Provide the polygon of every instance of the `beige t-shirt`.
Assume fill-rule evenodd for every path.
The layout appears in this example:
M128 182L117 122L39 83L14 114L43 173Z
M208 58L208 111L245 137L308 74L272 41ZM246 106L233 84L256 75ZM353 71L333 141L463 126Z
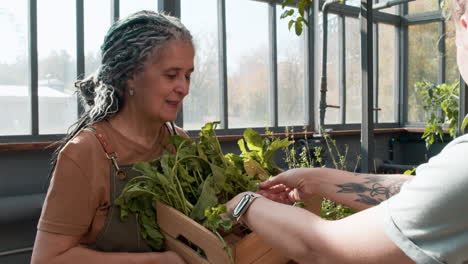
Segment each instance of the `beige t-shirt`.
M89 244L95 242L97 236L103 227L111 203L110 198L110 169L111 163L93 132L86 130L82 130L73 139L69 141L59 154L58 158L38 224L38 230L58 234L82 237L80 243ZM170 133L166 126L162 127L160 140L156 140L153 146L147 146L141 145L124 136L111 126L109 122L103 121L94 125L104 131L118 156L118 165L125 165L137 162L154 160L160 156L164 148L173 152L173 147L167 144L167 139ZM181 135L186 135L180 128L176 128Z

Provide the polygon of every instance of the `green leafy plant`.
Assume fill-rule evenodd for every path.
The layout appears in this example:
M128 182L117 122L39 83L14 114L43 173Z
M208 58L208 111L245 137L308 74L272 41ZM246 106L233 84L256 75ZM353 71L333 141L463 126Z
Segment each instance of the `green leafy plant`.
M439 137L442 142L443 141L444 131L444 127L447 123L447 129L451 137L454 138L459 134L458 128L459 98L459 88L460 90L458 79L452 83L446 83L437 85L427 81L417 82L415 87L422 101L426 116L426 125L422 138L425 139L427 150Z
M414 169L410 169L403 172L405 173L402 174L407 175L415 175L416 168L412 168Z
M349 170L347 162L349 149L347 145L343 151L338 147L336 140L331 138L329 134L322 130L322 133L324 141L324 146L315 146L312 151L307 143L297 152L295 145L290 146L283 149L285 155L284 159L289 169L296 168L311 168L315 164L321 167L326 167L323 155L325 151L336 169ZM325 219L332 220L340 219L348 216L356 212L356 210L350 208L336 203L325 198L322 202L320 216ZM286 127L286 133L287 137L291 138L292 142L296 143L294 131ZM356 166L354 168L355 172L360 160L360 156L357 156ZM308 142L307 134L307 130L305 127L304 138Z
M142 162L135 164L133 169L139 172L141 176L135 177L128 182L116 203L121 208L121 217L124 221L130 212L137 214L142 236L154 250L160 251L164 249L164 238L156 223L156 214L155 201L159 200L171 206L213 231L224 244L228 255L232 256L227 245L218 231L220 228L225 231L229 231L232 226L231 220L220 216L227 211L223 204L239 193L246 191L257 191L257 185L261 180L258 176L258 170L270 177L272 172L278 169L273 159L273 155L276 150L289 145L288 140L271 140L263 138L250 128L244 132L244 138L238 141L242 154L238 155L231 153L224 155L218 140L214 131L219 122L213 122L205 125L201 130L198 140L193 140L178 136L170 136L169 141L176 149L176 154L164 151L159 159L151 162ZM256 167L253 171L248 170L246 164Z
M284 0L282 3L282 9L284 10L280 17L282 19L289 18L288 27L289 31L294 25L295 32L297 36L301 35L305 26L310 26L307 17L307 12L312 6L314 0ZM291 8L287 9L288 6L294 6L297 10ZM340 2L344 2L346 0L340 0Z
M348 156L349 148L346 144L344 151L340 150L336 143L336 140L331 138L329 134L322 129L322 134L324 138L330 158L335 168L336 169L345 170L349 170L348 165ZM334 202L325 198L322 203L321 213L321 217L326 219L333 220L337 220L348 216L353 214L357 212L357 211L353 209ZM359 154L357 157L356 164L354 168L354 172L356 171L360 160Z

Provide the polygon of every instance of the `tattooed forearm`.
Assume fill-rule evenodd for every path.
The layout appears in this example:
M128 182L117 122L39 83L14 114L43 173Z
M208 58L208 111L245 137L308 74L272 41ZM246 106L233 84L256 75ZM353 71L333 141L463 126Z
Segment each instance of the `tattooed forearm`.
M377 205L384 200L379 199L375 199L370 197L370 196L360 194L357 196L361 197L355 200L356 202L360 202L366 204L373 205Z
M401 185L407 180L390 176L372 175L366 175L364 182L360 183L355 182L343 184L336 185L339 189L336 193L352 193L357 194L358 198L353 201L364 203L364 204L375 205L387 199L396 194L400 191Z

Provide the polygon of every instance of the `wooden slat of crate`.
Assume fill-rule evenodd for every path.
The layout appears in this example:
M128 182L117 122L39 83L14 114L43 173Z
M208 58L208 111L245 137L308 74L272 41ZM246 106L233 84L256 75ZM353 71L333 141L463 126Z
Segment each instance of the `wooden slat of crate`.
M224 250L222 242L211 232L196 222L175 209L157 201L158 224L166 237L168 249L175 251L183 257L188 264L230 264L229 258ZM270 246L264 243L255 233L251 233L241 239L231 234L224 239L230 244L232 254L236 264L282 264L287 263L287 259L278 255L268 255L273 253ZM182 236L204 250L207 257L206 259L197 254L194 250L176 239L180 236ZM268 262L257 262L263 259L270 261Z
M211 232L196 222L175 209L158 201L157 204L157 221L162 231L175 240L180 236L182 236L199 247L203 249L210 263L230 263L229 259L223 248L221 241ZM179 253L177 250L182 249L186 250L190 249L187 245L185 249L179 245L174 250ZM190 259L185 259L188 263L192 263Z
M186 245L180 241L163 232L164 235L166 239L166 245L167 249L178 253L181 257L187 261L190 260L188 263L193 264L211 264L204 258L203 258L196 252L191 248Z

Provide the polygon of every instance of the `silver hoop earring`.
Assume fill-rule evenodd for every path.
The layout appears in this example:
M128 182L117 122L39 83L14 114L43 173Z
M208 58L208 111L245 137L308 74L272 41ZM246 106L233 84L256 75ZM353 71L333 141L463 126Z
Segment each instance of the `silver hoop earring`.
M129 91L130 96L133 96L134 94L134 89L130 88Z

